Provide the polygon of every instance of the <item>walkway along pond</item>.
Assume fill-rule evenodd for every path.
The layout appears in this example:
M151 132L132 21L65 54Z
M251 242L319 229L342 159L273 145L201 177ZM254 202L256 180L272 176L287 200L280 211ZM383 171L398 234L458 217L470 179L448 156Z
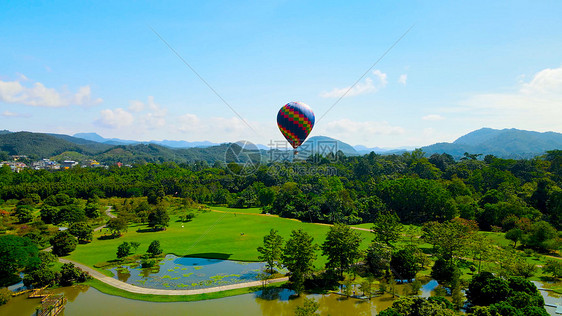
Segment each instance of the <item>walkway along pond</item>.
M129 284L140 286L145 288L162 289L198 289L250 282L259 281L259 274L263 271L265 263L261 262L245 262L228 260L186 257L178 257L174 255L168 255L152 267L146 268L142 268L140 262L120 266L109 269L113 274L116 279Z

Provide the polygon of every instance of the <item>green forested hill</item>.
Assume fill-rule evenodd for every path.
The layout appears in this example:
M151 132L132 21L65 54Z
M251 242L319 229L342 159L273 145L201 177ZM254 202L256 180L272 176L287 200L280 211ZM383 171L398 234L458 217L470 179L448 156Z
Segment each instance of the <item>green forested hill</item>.
M26 155L33 158L45 158L57 155L66 151L75 151L81 153L91 154L92 152L84 146L75 144L65 140L46 134L26 132L17 132L11 133L0 134L0 150L6 152L11 155Z
M104 164L113 164L119 162L127 164L138 163L158 163L168 161L173 161L177 163L186 163L198 161L205 161L211 164L216 161L223 161L228 144L224 144L217 146L202 148L175 149L153 144L119 145L115 146L82 139L66 135L25 132L14 132L0 133L0 150L10 155L26 155L33 159L48 158L61 158L63 153L72 152L80 154L85 159L95 159Z
M178 163L189 163L197 161L205 161L210 164L216 161L224 161L225 153L229 144L224 144L217 146L202 148L175 149L153 144L138 144L136 145L122 145L114 146L100 154L95 156L96 159L105 164L113 164L118 162L127 163L159 163L168 161L172 161Z
M64 140L74 144L80 145L85 148L87 152L94 153L98 153L109 149L113 146L111 145L88 140L67 135L61 134L46 134Z

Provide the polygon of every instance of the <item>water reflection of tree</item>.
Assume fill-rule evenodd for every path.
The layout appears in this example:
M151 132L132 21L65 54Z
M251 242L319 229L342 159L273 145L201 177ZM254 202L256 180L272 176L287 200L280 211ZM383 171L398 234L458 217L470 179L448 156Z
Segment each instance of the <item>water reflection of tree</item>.
M89 286L87 285L79 284L81 285L75 285L63 288L63 292L68 301L72 302L77 298L80 293L84 293L89 290Z
M376 311L380 311L390 306L393 300L388 300L388 298L384 296L380 297L374 297L371 301L352 298L343 298L338 295L322 295L318 302L320 306L318 311L322 314L335 314L342 313L352 315L372 315L376 307Z
M374 297L371 301L349 298L340 299L343 297L337 295L308 295L317 300L320 306L318 310L322 315L328 314L363 315L372 315L375 310L380 311L386 309L392 304L392 300L388 294L381 297ZM281 300L279 296L280 289L266 289L266 291L257 291L255 301L260 307L263 315L293 315L296 307L303 304L305 295L286 301Z
M148 277L152 274L158 274L160 271L161 267L162 266L157 264L157 265L154 266L149 268L142 268L142 270L141 275L146 278L147 277Z
M304 296L302 296L296 299L287 301L282 301L277 299L269 300L258 298L256 298L256 301L259 305L263 315L277 316L286 315L293 315L295 310L297 306L303 302Z
M264 300L275 300L279 299L279 295L280 289L278 288L271 288L265 287L260 291L256 292L256 297L261 299Z
M131 275L130 271L126 268L119 268L117 269L116 269L118 281L119 280L123 282L127 282Z

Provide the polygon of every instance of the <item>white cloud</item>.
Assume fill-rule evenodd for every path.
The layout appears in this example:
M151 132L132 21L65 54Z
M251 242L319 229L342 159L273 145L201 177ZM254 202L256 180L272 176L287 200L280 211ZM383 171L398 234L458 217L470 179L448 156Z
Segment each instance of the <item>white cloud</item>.
M520 91L523 93L528 95L533 94L554 94L562 97L562 67L553 69L548 68L543 70L537 73L532 80L528 83L523 83Z
M408 84L407 83L407 74L404 74L400 75L400 76L398 80L398 83L400 83L404 85Z
M29 78L23 74L19 73L17 73L18 76L20 81L29 81Z
M387 75L379 70L374 70L373 73L379 80L380 84L381 88L382 87L386 86L387 82Z
M131 100L130 102L129 100L129 105L128 110L132 112L140 112L144 110L144 106L145 106L143 102L138 100Z
M153 96L148 96L146 104L143 104L142 109L146 109L149 112L142 115L139 120L141 125L142 125L148 129L153 129L165 126L166 122L167 109L161 106L155 102ZM139 100L134 102L140 102Z
M116 110L106 109L101 111L100 114L101 117L95 121L95 123L104 127L111 128L119 128L129 126L133 124L134 118L132 114L121 108L114 109Z
M276 126L271 124L266 125L255 122L248 122L255 130L257 134L253 131L242 121L237 117L199 117L194 114L188 113L177 117L176 121L170 125L175 127L175 131L170 132L180 132L185 135L191 140L207 140L217 142L223 142L236 141L244 139L253 139L265 137L259 141L267 141L271 139L271 135L277 135Z
M103 102L101 98L92 99L90 86L81 86L76 93L65 91L58 91L53 88L48 88L40 82L35 82L29 85L24 85L21 83L31 81L21 73L18 80L14 81L0 81L0 102L15 104L20 104L41 107L66 107L72 105L91 105Z
M196 115L187 113L189 114L180 115L177 120L179 124L177 126L178 130L182 132L191 132L195 131L200 128L200 120Z
M555 131L562 132L562 67L553 69L544 69L535 74L530 81L520 83L512 93L497 93L477 94L459 103L460 107L466 107L469 116L474 116L484 126L500 128L511 127L541 131Z
M149 129L153 129L165 126L166 124L166 120L164 117L154 113L148 113L141 117L140 121L142 125Z
M422 120L432 121L436 121L443 120L444 118L443 116L436 114L430 114L425 116L424 117L423 115Z
M338 98L342 96L355 96L363 94L372 93L376 92L380 89L385 87L387 83L387 75L379 70L374 70L372 73L376 79L375 81L370 77L365 78L365 80L356 84L355 86L351 87L339 88L335 88L330 91L321 93L319 97L326 98Z
M31 115L23 113L17 113L9 111L5 111L1 114L0 114L1 116L11 118L21 117L24 118L31 117Z

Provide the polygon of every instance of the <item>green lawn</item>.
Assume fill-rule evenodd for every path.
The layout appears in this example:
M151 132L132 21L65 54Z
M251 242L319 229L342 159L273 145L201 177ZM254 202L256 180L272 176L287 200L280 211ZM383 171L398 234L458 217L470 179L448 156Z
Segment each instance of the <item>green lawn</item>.
M208 207L212 210L216 210L225 212L240 213L245 213L260 214L262 213L262 209L260 208L247 208L237 209L225 207L217 206L210 206Z
M137 232L137 229L146 229L145 225L136 224L130 226L128 231L121 238L101 240L97 238L107 233L105 229L95 234L93 242L79 246L68 258L92 267L94 264L115 259L117 246L124 241L130 242L135 241L142 243L136 253L144 253L153 240L160 240L164 253L170 253L180 256L190 256L228 259L246 261L258 261L259 252L255 249L263 243L263 238L272 228L277 229L286 241L292 230L301 228L313 236L315 242L319 244L323 242L329 226L309 223L303 223L295 220L276 217L240 214L235 214L226 208L210 208L228 212L197 212L197 217L190 222L184 223L176 221L176 216L171 216L170 225L166 231L152 232ZM372 238L371 233L364 231L358 231L364 238L362 248L366 248ZM327 259L318 252L317 268L323 267Z
M145 253L150 243L154 240L160 240L164 252L174 254L178 256L190 256L249 261L258 261L257 247L262 245L263 238L272 228L277 229L284 239L288 239L292 230L301 228L313 236L316 243L321 245L329 228L328 225L305 223L292 219L281 218L276 216L269 216L257 215L262 212L259 208L241 209L234 209L213 206L209 208L218 211L196 212L197 216L190 222L184 223L177 221L178 216L172 215L170 225L166 231L152 232L140 232L136 230L147 230L147 226L139 224L131 225L128 232L119 238L102 240L97 238L109 232L97 232L92 243L84 245L79 245L69 258L92 267L96 264L116 259L116 250L118 245L125 241L129 242L136 241L141 243L137 254ZM397 246L403 246L410 243L415 243L428 254L432 246L417 238L421 233L421 228L417 226L407 225L403 231L403 235ZM503 233L480 232L488 237L495 243L501 245L511 245L511 241L506 240ZM357 230L363 238L361 249L366 249L373 237L370 232ZM527 261L539 265L544 265L544 257L540 255L526 257ZM315 266L319 269L324 267L326 260L319 249ZM364 228L370 228L373 224L368 223L352 226ZM493 264L482 262L483 269L490 269ZM465 278L471 278L468 268L463 268ZM539 270L532 279L539 279L541 275ZM111 274L106 270L97 269L106 274ZM422 275L429 274L430 270L426 270Z
M350 225L353 227L368 229L371 229L373 227L373 223L361 223L363 224L358 224Z

